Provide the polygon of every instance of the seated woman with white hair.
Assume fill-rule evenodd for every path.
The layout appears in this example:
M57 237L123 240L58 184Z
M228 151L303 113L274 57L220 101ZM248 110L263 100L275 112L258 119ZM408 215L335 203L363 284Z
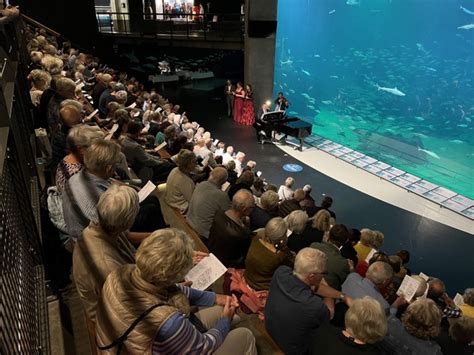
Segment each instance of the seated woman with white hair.
M73 275L77 290L89 320L95 323L95 310L102 287L108 275L122 265L134 263L135 248L130 243L124 234L133 224L139 210L139 200L137 192L131 187L113 184L100 196L97 208L98 222L92 222L88 227L84 229L74 248L73 257Z
M290 177L289 177L285 180L285 184L280 186L279 191L278 189L278 194L280 198L280 201L289 200L293 199L294 190L293 192L292 188L295 182L294 178Z
M244 274L245 279L250 287L257 291L262 290L268 290L270 285L271 280L274 273L277 268L282 265L292 266L294 262L294 258L295 254L290 251L287 247L287 236L288 224L281 217L277 217L271 219L267 224L264 229L259 230L253 239L247 254L245 264L246 268Z
M367 296L361 299L354 300L352 304L345 315L345 326L343 330L334 327L329 325L324 325L317 330L313 339L312 354L318 355L347 354L368 354L379 355L385 352L378 346L387 333L387 320L383 309L377 301Z
M206 291L201 291L176 284L182 281L193 265L193 249L192 240L182 231L170 228L156 231L141 244L136 253L136 264L124 265L110 274L104 284L97 308L97 344L100 349L115 354L120 350L132 354L182 354L186 353L205 354L256 354L255 339L250 330L243 328L230 329L238 303L235 298ZM193 314L190 306L206 307Z

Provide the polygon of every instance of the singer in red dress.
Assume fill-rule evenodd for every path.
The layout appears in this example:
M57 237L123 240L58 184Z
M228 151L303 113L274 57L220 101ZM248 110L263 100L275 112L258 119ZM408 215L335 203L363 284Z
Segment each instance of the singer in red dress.
M254 104L253 99L253 95L252 86L248 83L245 88L245 94L243 106L243 115L242 124L250 126L254 124L255 120Z
M242 83L238 82L236 86L235 92L233 93L234 97L234 108L233 113L234 121L239 124L243 124L243 113L244 99L246 94L242 86Z

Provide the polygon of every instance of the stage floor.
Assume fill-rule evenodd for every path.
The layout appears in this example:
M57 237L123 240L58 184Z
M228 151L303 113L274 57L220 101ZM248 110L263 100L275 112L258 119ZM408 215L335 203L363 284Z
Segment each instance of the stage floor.
M301 153L288 147L271 144L258 144L253 127L237 126L231 118L225 116L226 108L223 100L216 100L217 96L190 90L176 92L166 91L165 96L170 97L171 101L180 103L183 110L187 112L191 120L195 120L211 131L213 137L234 146L235 150L245 152L248 160L257 161L256 169L261 171L267 182L277 185L282 184L287 176L294 176L297 188L309 183L313 189L312 195L318 202L326 194L334 199L333 209L337 215L337 221L351 228L361 229L365 227L382 231L385 235L384 252L394 253L401 249L408 249L412 255L409 266L412 270L441 278L446 281L448 289L451 295L473 286L474 272L471 261L474 248L473 222L462 216L449 210L436 207L430 201L403 190L393 190L396 186L360 169L351 170L347 163L340 161L346 165L335 164L338 159L322 152L307 150ZM281 168L286 164L300 164L303 168L302 172L288 173ZM388 203L375 192L394 197L396 203ZM369 195L369 189L374 191L375 197ZM328 173L329 167L334 172Z

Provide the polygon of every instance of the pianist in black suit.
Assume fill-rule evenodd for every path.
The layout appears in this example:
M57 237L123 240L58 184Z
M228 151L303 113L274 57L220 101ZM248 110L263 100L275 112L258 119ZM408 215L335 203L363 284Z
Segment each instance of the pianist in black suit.
M289 104L288 100L284 97L283 92L279 92L278 95L277 99L275 101L276 108L275 106L275 111L286 111L289 106Z
M272 130L270 126L262 120L263 115L266 113L270 112L270 107L271 101L267 101L267 102L261 105L257 112L256 119L254 125L257 131L257 140L261 143L263 143L266 138L268 140L271 139L271 132Z

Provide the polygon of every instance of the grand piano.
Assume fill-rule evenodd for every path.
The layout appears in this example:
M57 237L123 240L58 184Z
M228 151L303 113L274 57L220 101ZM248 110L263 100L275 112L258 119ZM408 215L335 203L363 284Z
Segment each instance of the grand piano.
M302 151L304 143L304 138L310 135L312 130L312 125L296 117L287 117L285 111L274 111L265 113L259 118L258 117L254 125L257 131L257 138L262 144L266 141L275 141L275 134L278 133L285 135L280 141L281 143L295 145L286 141L286 136L291 136L297 138L300 143L294 147Z

